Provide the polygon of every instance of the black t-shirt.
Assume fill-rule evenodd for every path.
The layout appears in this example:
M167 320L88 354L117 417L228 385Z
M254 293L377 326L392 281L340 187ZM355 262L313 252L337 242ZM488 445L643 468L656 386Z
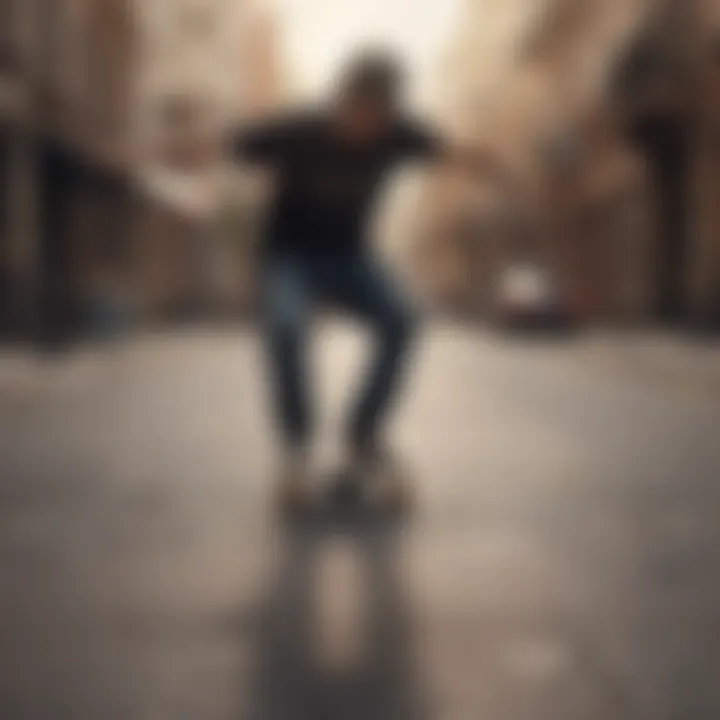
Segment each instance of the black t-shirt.
M371 144L360 145L344 139L337 133L330 116L322 113L304 113L271 121L244 131L234 138L234 153L240 159L265 165L277 172L277 188L266 221L266 250L288 250L304 254L318 253L323 254L357 252L362 248L366 222L371 210L376 190L390 169L402 160L433 157L439 152L440 144L435 135L420 124L408 119L398 119L384 136Z

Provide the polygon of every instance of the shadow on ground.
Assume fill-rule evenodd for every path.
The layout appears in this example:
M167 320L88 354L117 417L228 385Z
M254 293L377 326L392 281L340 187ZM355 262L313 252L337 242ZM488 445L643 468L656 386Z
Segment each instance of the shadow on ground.
M431 717L414 642L413 620L406 602L400 567L401 525L399 519L372 517L367 514L330 507L310 520L288 524L283 529L280 570L258 610L249 703L244 718L256 720L427 720ZM319 617L318 578L322 554L326 544L339 539L351 545L362 569L362 607L359 631L360 649L350 666L334 667L322 662L318 631L323 619Z

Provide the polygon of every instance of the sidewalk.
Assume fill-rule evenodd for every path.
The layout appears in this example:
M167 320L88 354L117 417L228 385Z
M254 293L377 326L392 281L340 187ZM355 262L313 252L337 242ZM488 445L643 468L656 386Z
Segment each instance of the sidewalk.
M671 383L644 380L642 371L615 370L601 358L667 358L681 376L715 359L670 337L592 334L558 342L513 340L447 323L430 328L393 436L418 490L418 512L394 532L386 523L324 523L291 528L275 525L269 510L275 447L254 332L204 330L135 336L117 354L104 346L76 348L72 353L46 360L18 347L0 358L0 485L0 623L0 715L37 720L232 720L330 717L394 720L401 718L511 720L720 718L720 697L711 668L720 666L720 651L709 639L716 632L720 590L717 574L720 403L695 390L682 397ZM319 355L317 404L321 441L335 442L337 425L355 383L363 338L343 325L329 333ZM320 457L318 483L323 484L336 465Z
M699 338L671 330L643 330L626 332L603 330L590 333L585 344L599 360L646 376L648 380L661 381L693 388L720 392L720 338Z

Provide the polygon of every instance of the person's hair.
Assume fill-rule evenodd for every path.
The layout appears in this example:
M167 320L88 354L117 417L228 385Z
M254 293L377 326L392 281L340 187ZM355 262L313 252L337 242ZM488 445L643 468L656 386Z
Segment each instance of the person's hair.
M404 77L403 67L399 59L390 52L377 50L366 50L354 57L346 67L342 77L340 87L341 95L346 98L361 98L370 100L384 106L394 106L398 100L402 89Z

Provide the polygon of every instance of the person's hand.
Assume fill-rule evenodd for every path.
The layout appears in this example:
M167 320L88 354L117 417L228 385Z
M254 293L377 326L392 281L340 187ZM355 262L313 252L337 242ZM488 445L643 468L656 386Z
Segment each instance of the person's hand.
M159 142L158 155L159 163L167 167L182 170L196 170L207 166L221 155L222 149L222 143L218 138L207 136L195 136L191 137L168 137Z

